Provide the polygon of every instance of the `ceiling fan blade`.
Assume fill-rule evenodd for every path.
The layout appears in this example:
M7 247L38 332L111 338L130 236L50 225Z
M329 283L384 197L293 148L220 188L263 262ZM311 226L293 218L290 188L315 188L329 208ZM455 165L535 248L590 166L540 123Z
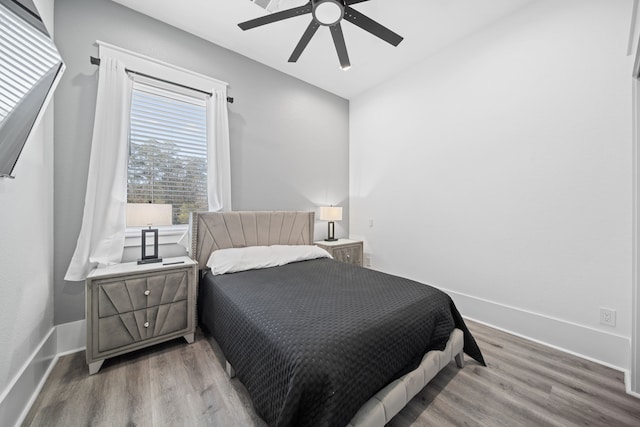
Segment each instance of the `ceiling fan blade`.
M299 42L288 61L289 62L296 62L299 58L302 53L305 49L313 36L316 32L320 26L314 18L307 28L307 29L301 38Z
M370 0L346 0L346 5L348 6L354 4L360 3L363 2L368 1Z
M403 39L401 36L352 8L348 6L345 8L344 19L378 37L394 46L398 46Z
M331 33L336 49L342 69L347 69L351 66L345 42L344 37L340 23L339 22L330 27Z
M312 5L310 1L306 5L274 13L238 24L239 27L243 30L253 29L257 27L275 22L310 13L312 12Z

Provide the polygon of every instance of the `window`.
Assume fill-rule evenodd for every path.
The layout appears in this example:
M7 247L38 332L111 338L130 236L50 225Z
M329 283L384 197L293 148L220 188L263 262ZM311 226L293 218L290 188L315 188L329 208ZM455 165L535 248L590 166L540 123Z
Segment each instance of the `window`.
M164 203L173 205L173 224L188 224L190 211L208 211L206 105L203 99L136 82L132 93L129 147L127 199L129 203Z
M49 36L33 4L29 7L15 2L0 2L0 177L10 177L23 147L47 104L55 88L64 69L64 65L56 48Z

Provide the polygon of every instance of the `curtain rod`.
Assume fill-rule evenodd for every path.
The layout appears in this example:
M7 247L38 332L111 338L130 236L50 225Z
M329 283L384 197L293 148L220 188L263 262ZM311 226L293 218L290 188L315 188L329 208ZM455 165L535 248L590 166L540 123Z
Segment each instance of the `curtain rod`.
M138 75L165 83L180 87L198 92L210 96L214 95L212 93L196 88L195 88L178 83L167 80L146 74L125 68L126 73L134 74ZM101 62L100 58L90 56L90 60L91 64L99 66ZM233 97L227 97L227 102L231 103L235 102Z

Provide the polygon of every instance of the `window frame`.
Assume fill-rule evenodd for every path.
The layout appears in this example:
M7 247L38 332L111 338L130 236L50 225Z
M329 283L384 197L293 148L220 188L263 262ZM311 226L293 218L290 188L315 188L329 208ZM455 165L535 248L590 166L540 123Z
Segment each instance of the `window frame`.
M227 90L228 83L217 79L140 54L97 40L96 43L99 47L100 53L121 60L129 69L165 80L178 83L207 92L212 92L216 90ZM159 227L159 244L176 244L189 228L187 224ZM143 227L126 227L125 232L125 247L140 246L141 242L140 231ZM177 86L164 84L154 79L147 79L142 76L136 76L136 80L143 82L153 82L154 86L161 88L171 88L171 90L180 93Z

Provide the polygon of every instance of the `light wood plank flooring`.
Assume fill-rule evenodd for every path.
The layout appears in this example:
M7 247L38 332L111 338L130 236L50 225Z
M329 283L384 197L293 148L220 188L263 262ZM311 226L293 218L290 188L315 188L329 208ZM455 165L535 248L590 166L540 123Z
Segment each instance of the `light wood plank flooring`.
M640 400L625 394L622 373L470 321L468 325L483 351L488 364L486 368L467 358L467 366L461 370L452 362L388 424L393 427L422 426L640 426ZM222 354L214 341L199 333L194 344L188 345L181 339L106 361L98 374L89 377L83 352L61 357L24 422L25 426L265 426L264 422L256 415L245 389L236 379L229 380L224 372Z

